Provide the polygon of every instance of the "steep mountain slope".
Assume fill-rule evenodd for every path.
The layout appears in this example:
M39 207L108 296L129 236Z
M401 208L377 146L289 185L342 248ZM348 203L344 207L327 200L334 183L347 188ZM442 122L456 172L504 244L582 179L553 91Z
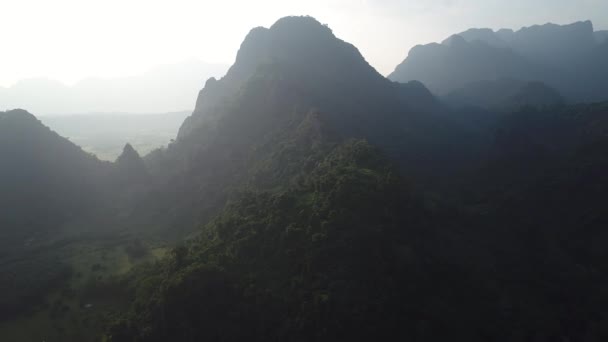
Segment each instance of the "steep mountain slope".
M545 114L524 116L536 124L519 126L507 140L505 154L496 150L491 155L501 156L496 164L479 156L467 161L460 152L468 142L479 142L478 133L463 129L456 120L437 112L441 109L432 98L418 113L408 101L428 92L418 83L399 86L363 72L336 67L326 73L323 64L302 60L293 66L283 52L313 53L316 39L337 42L322 25L309 18L285 18L268 30L256 28L246 39L239 53L262 58L258 66L237 63L223 80L210 80L199 96L199 105L172 146L146 158L156 183L170 185L175 193L159 188L167 203L152 203L164 214L173 214L182 221L171 227L182 227L198 220L202 231L162 263L138 270L101 290L124 298L125 308L116 313L105 337L115 341L199 340L205 337L233 341L246 339L276 341L402 339L440 341L450 339L475 341L578 340L583 336L602 337L605 275L596 273L594 264L555 242L550 220L538 219L535 209L545 195L536 198L528 189L543 169L559 175L558 163L535 152L547 143L559 145L558 155L574 146L568 144L571 137L582 143L589 125L583 123L572 131L564 121L553 119L553 108L543 108ZM473 167L482 161L490 164L468 190L476 194L469 207L450 206L422 195L416 188L424 182L409 186L381 153L386 153L408 174L413 169L436 171L452 184L461 181L449 162ZM385 91L367 94L363 83L335 87L348 75L332 74L336 70L367 78ZM535 200L509 203L501 194L521 191ZM491 166L514 161L515 165L506 176L506 184ZM278 27L303 40L305 49L298 50L298 39L282 40ZM506 120L496 124L498 150L503 130L512 126ZM367 142L348 140L362 136L380 148L371 148ZM586 116L583 122L592 122L603 115ZM414 163L411 152L425 155ZM565 231L577 236L576 224ZM263 48L278 43L276 51ZM321 53L314 60L328 60ZM491 176L490 187L482 182ZM538 134L527 134L527 127Z
M543 72L544 67L529 60L506 48L496 48L479 41L469 42L456 34L443 44L431 44L412 48L407 59L396 68L389 78L395 81L419 80L437 94L442 95L471 83L485 80L506 79L540 79Z
M588 21L563 26L551 24L523 28L515 32L509 30L471 29L448 38L441 44L432 44L414 47L407 58L395 70L388 78L402 82L418 80L425 84L435 93L443 95L473 82L494 80L505 78L526 81L540 81L556 89L570 101L595 101L608 99L606 91L606 57L605 48L606 42L597 38L602 36L602 32L594 33L592 23Z
M605 191L608 120L607 103L571 106L551 103L559 97L551 88L539 83L490 81L477 86L488 104L530 105L513 112L466 109L456 113L443 107L420 82L395 83L382 78L351 45L337 39L329 29L310 17L283 18L270 28L253 29L242 44L235 64L222 80L210 79L199 95L196 108L173 143L142 158L129 143L114 164L100 162L46 128L23 110L0 114L0 157L10 162L0 171L3 201L15 216L1 242L17 249L29 247L26 233L42 232L40 239L49 237L76 213L101 210L96 216L84 216L71 238L78 241L89 226L111 227L112 239L99 242L119 249L121 260L143 258L151 241L183 241L158 262L144 264L127 272L132 264L120 264L123 272L101 273L108 263L110 248L96 245L69 251L71 258L100 253L72 273L49 248L0 259L0 319L13 318L32 306L48 307L41 317L54 333L35 339L129 341L337 341L402 340L425 341L606 341L608 272ZM456 188L465 180L466 189L452 197L437 197L442 183ZM446 44L487 50L489 46L456 37ZM49 302L42 300L52 287L64 286ZM53 216L45 217L46 203L51 203ZM502 30L498 34L504 41L512 34ZM479 116L496 114L485 121ZM476 32L482 38L490 32Z
M456 139L472 129L456 116L450 115L421 83L400 84L389 81L376 72L353 46L336 38L329 29L310 17L291 17L280 20L269 29L257 28L251 31L242 44L234 64L221 80L210 79L199 95L195 111L183 124L175 143L148 156L147 161L158 188L153 192L165 194L160 200L155 196L146 196L142 210L160 215L156 222L166 221L168 225L182 227L207 220L210 214L223 206L230 188L248 181L260 160L266 160L276 152L272 144L278 134L290 131L311 113L315 113L326 125L332 139L363 138L383 149L388 155L404 166L409 175L432 186L441 182L445 173L456 172L463 164L450 162L462 158L471 158L481 147L473 138ZM268 180L267 185L272 187L273 181ZM443 165L440 171L436 165ZM172 221L172 216L180 221Z
M562 320L563 334L573 340L585 338L600 341L608 336L605 329L606 315L602 308L608 301L606 290L608 258L602 246L607 243L606 226L608 209L602 197L607 185L605 178L608 128L608 103L538 109L528 108L506 117L500 125L488 167L481 170L476 187L483 194L481 202L492 214L488 216L497 228L495 232L500 248L512 250L507 262L518 272L513 275L504 270L506 279L526 279L528 286L536 288L537 298L552 314Z
M601 150L608 131L608 108L606 102L594 104L585 104L566 106L554 106L542 108L526 107L503 117L498 124L495 139L487 168L482 170L486 178L491 177L486 183L496 187L509 188L514 191L513 185L518 184L527 186L537 182L550 182L564 172L577 170L582 171L593 164L589 157L591 164L574 162L585 160L588 153L596 153ZM600 181L600 179L591 178L586 181ZM601 162L602 158L598 158L595 162Z
M417 98L418 104L411 100L406 103L401 99L408 94L400 85L390 83L368 64L355 47L336 38L328 27L322 25L311 18L285 18L280 20L269 29L259 28L252 30L243 43L239 51L235 62L225 77L219 81L210 80L199 96L196 108L190 120L185 123L180 133L181 138L209 116L221 114L215 107L240 90L245 82L256 74L273 73L283 81L290 83L293 92L298 92L308 103L300 104L306 106L315 106L331 115L330 119L339 120L340 125L350 125L354 127L341 127L345 134L360 133L361 127L389 116L402 120L408 120L403 113L414 108L428 113L434 109L432 96L422 91ZM384 107L377 108L378 103L382 103ZM369 119L375 116L377 120ZM373 132L371 128L366 133Z
M31 114L23 110L0 112L0 159L2 163L0 171L0 244L0 321L29 310L58 285L62 284L69 273L69 268L58 260L55 254L46 252L44 246L60 239L67 223L86 216L104 203L112 170L110 164L101 162L46 127Z
M471 83L453 91L441 98L445 102L451 105L457 106L480 107L487 110L509 111L516 110L523 106L552 106L564 103L563 97L555 90L539 82L528 82L509 79L502 79L493 81L481 81Z
M101 189L102 180L109 171L109 164L101 162L66 139L61 137L43 125L34 116L23 110L14 110L0 113L0 158L3 162L0 172L0 203L8 215L2 215L0 226L7 229L2 229L2 234L16 234L24 236L36 231L43 232L51 231L66 220L94 204Z
M115 163L119 173L123 177L125 181L137 181L138 179L145 178L147 171L145 164L143 160L138 153L128 142L124 147L123 151L119 157L117 158Z
M174 250L172 256L161 264L142 269L123 280L117 288L128 289L122 293L131 305L129 310L115 319L106 336L112 341L161 341L168 340L195 341L204 338L229 341L369 340L375 338L416 338L438 340L456 335L474 337L484 329L477 323L492 319L481 313L488 310L485 303L472 299L478 295L475 274L468 275L454 260L481 252L477 250L464 251L465 244L461 236L450 236L449 228L436 226L430 218L431 213L378 151L362 141L351 141L332 147L312 138L295 144L302 149L312 148L320 153L308 153L308 160L300 162L301 172L293 172L288 185L273 191L248 191L236 198L188 245ZM466 302L469 306L468 315L453 316ZM460 241L460 251L452 250L452 239ZM430 303L423 299L431 292L437 302ZM442 250L433 250L436 245L450 246ZM459 298L451 297L451 291L458 291Z
M602 327L606 317L603 307L608 302L606 267L605 238L606 208L600 197L605 188L604 172L608 112L605 104L532 108L504 116L497 129L496 141L488 165L470 186L479 192L474 206L461 211L425 198L399 176L399 171L384 158L381 152L362 141L333 142L327 139L328 128L315 113L307 116L300 125L275 138L280 147L259 170L262 179L274 179L272 189L253 182L230 202L213 221L203 226L199 234L161 263L137 271L107 288L125 299L129 306L115 316L105 336L113 341L195 341L204 338L239 341L244 339L266 341L405 339L437 341L452 339L475 341L513 341L594 338L598 341L607 336Z
M519 54L528 59L561 69L578 67L576 62L580 57L591 52L597 46L593 25L589 20L565 25L548 24L525 27L517 31L507 30L502 30L495 32L489 29L473 29L457 34L469 42L480 41L492 46L502 48L510 48Z
M608 39L608 30L604 30L600 31L595 31L594 34L595 37L597 42L601 44L601 43L605 43Z

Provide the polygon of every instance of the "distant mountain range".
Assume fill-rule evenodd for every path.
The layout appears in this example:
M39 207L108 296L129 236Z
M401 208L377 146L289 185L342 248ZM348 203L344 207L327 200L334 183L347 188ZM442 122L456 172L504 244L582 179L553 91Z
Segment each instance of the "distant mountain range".
M3 161L3 166L0 170L0 203L6 212L0 220L0 227L19 227L19 229L2 229L0 235L11 235L26 236L32 232L51 231L71 217L82 214L85 207L92 205L101 191L103 182L112 164L100 161L67 139L62 137L44 125L31 114L23 110L13 110L0 113L0 157ZM23 210L26 210L33 215L23 215Z
M412 48L407 58L389 75L390 79L401 82L418 80L425 84L434 94L443 95L474 82L502 79L515 79L525 81L540 81L556 89L569 101L594 101L608 99L608 31L594 31L591 21L584 21L562 26L553 24L538 25L524 28L517 31L503 29L496 31L489 29L471 29L450 37L439 44L420 45Z
M501 79L497 80L491 80L472 82L441 97L444 102L450 105L456 106L475 107L493 111L498 110L504 110L509 111L516 110L523 106L534 106L539 107L563 104L565 101L558 91L541 82L515 80L511 79Z
M118 113L92 113L68 115L50 115L41 117L41 121L62 136L68 138L72 142L82 147L86 151L94 154L100 159L113 161L119 156L127 142L133 145L136 150L143 154L147 154L153 150L167 145L176 135L180 126L184 120L191 112L187 111L182 112L141 114Z
M5 110L19 108L26 108L31 112L38 115L53 114L72 114L94 112L162 113L186 110L191 110L195 104L193 100L207 78L222 76L228 68L224 65L203 63L197 60L190 60L180 63L160 66L140 75L130 77L105 79L99 78L88 78L81 81L72 86L68 86L55 80L40 78L22 80L7 88L0 87L0 110Z

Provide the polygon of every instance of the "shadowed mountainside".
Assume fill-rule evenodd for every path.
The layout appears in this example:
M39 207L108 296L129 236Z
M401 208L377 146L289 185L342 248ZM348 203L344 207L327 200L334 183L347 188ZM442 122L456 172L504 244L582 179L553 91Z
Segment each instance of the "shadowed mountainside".
M418 80L428 86L436 94L443 95L474 82L504 79L514 79L524 81L540 81L556 89L570 101L596 101L608 99L607 87L608 65L608 43L603 39L604 35L603 31L594 32L592 22L586 21L563 26L550 24L527 27L517 31L503 29L495 32L489 29L472 29L452 36L440 44L419 45L413 48L406 59L388 77L393 80L403 82Z
M607 337L608 271L606 222L605 179L608 125L607 103L564 105L552 87L528 81L493 81L469 88L487 91L470 101L487 108L452 110L440 103L420 82L396 83L381 77L351 45L336 38L330 29L309 17L287 17L268 28L254 28L241 46L235 63L223 79L210 79L198 97L196 109L184 123L175 142L142 157L128 144L114 164L100 162L45 127L23 110L0 115L1 157L9 163L7 176L24 182L0 184L13 187L5 201L24 194L17 218L5 232L19 231L29 214L39 215L25 206L38 197L53 200L57 189L67 188L56 204L58 212L69 212L74 204L97 203L94 215L79 217L85 228L72 231L70 237L83 239L84 229L113 236L102 245L84 241L92 251L72 248L66 256L39 249L38 257L57 257L59 265L27 267L13 261L3 293L17 293L13 275L36 275L61 289L48 298L41 286L1 298L3 319L12 319L24 310L18 306L22 299L37 297L26 304L43 314L55 340L156 342L213 340L230 341L367 341L371 340L466 341L604 341ZM147 260L118 272L104 272L118 243L122 259ZM158 241L181 241L161 258L143 258ZM62 261L94 255L100 255L73 273L64 273ZM26 190L31 176L45 177L47 168L57 185ZM98 189L103 193L98 202L85 200ZM462 37L449 44L469 44Z
M492 81L481 81L468 84L447 94L440 99L453 106L480 107L487 110L496 111L513 111L525 106L531 106L538 107L559 105L565 102L564 98L554 89L540 82L528 82L509 79L503 79Z

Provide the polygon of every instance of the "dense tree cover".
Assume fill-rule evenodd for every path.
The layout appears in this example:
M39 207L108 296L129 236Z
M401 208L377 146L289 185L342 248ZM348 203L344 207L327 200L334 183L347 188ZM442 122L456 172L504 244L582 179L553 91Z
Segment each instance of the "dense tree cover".
M49 289L61 286L71 274L69 267L51 254L42 256L34 255L29 255L25 258L18 260L4 260L0 267L2 272L0 275L0 321L11 318L30 311L37 306L44 305L44 299L48 294Z
M464 339L476 341L502 340L602 338L603 277L591 270L581 270L574 254L554 243L551 223L538 219L538 201L511 201L510 193L533 199L533 186L546 167L559 174L553 157L586 143L590 126L602 133L604 105L527 107L511 115L503 112L548 97L547 105L561 102L552 90L530 83L506 98L509 105L498 114L488 110L477 113L456 112L460 117L447 116L434 100L422 101L427 95L413 83L405 86L379 82L383 95L359 90L370 82L339 87L340 67L317 70L329 64L292 63L285 51L301 48L308 54L320 51L314 40L283 50L280 39L262 38L273 31L254 30L243 45L233 71L220 81L211 80L200 94L197 110L185 126L176 144L150 159L151 165L184 165L188 181L203 185L205 197L192 210L207 216L222 206L231 191L245 185L251 189L238 196L215 219L205 225L199 237L159 265L141 270L124 281L130 292L124 295L133 303L110 326L107 334L117 341L194 340L200 339L329 340L408 337L423 340ZM384 150L419 187L444 181L451 187L467 185L456 208L439 200L430 200L410 188L403 188L396 174L387 187L381 185L385 170L350 162L348 151L359 144L339 145L348 136L364 136ZM261 57L262 62L240 65L242 55ZM206 207L222 190L224 196L212 211ZM406 106L387 95L402 87L408 91L397 94ZM187 190L177 192L179 199L190 198ZM493 142L486 154L479 144ZM316 25L305 17L300 25ZM269 47L256 39L277 45ZM477 153L463 152L472 147Z
M453 106L479 107L491 111L514 111L526 106L534 106L538 107L547 106L556 106L565 102L562 96L555 90L540 82L527 82L510 79L501 79L501 80L473 82L451 92L442 97L442 100Z
M129 312L110 325L108 333L111 341L194 341L207 338L214 340L328 340L365 339L394 336L448 336L448 332L461 329L441 312L438 321L420 317L427 304L416 299L416 292L428 286L424 291L438 290L437 299L447 295L447 289L439 283L435 284L422 273L425 264L439 264L424 259L416 249L422 247L416 242L429 234L429 212L382 156L365 142L353 141L335 147L308 172L295 174L287 187L272 191L246 191L229 203L224 211L204 228L195 240L174 250L171 257L155 267L144 269L125 280L134 298ZM446 329L440 332L426 331L425 320L432 326L445 323ZM462 286L463 281L454 279L452 287ZM447 266L444 275L449 278L452 271Z
M378 340L555 341L605 341L608 293L605 202L607 158L608 110L606 103L565 106L551 89L536 83L517 84L508 96L497 96L498 111L473 98L472 108L454 110L443 106L419 81L402 84L387 81L368 65L354 47L337 39L329 29L310 18L284 18L269 29L255 28L243 43L236 62L224 79L208 81L200 94L195 112L184 124L176 142L143 158L128 144L115 164L101 163L21 111L0 117L0 150L9 167L0 170L12 192L0 194L7 204L20 203L3 233L52 231L57 245L82 234L84 227L63 236L60 228L71 222L70 210L77 208L77 221L101 236L110 236L124 244L125 259L145 259L151 239L182 241L159 262L143 265L121 276L99 276L106 263L86 264L93 276L82 280L72 271L70 291L82 306L91 303L92 326L76 318L70 324L83 324L94 340L100 324L104 326L103 339L113 341L285 340L292 341ZM44 292L39 286L25 287L33 273L46 284L65 283L70 272L55 254L52 240L45 250L30 233L2 241L15 249L3 251L1 293L24 289L13 298L0 297L7 318L19 311L17 303L40 304ZM28 203L53 197L52 217ZM28 188L30 179L56 174L49 186ZM66 303L55 300L49 312L59 318ZM39 229L28 230L27 219L39 220ZM11 203L11 196L24 196L28 201ZM58 333L66 341L76 334Z
M337 140L348 138L362 138L379 147L400 164L408 174L427 186L441 188L446 186L444 172L459 173L466 164L452 162L461 159L474 160L483 149L486 136L472 133L481 128L447 109L419 82L404 84L392 82L383 77L366 62L355 47L335 37L330 29L309 17L283 18L269 29L257 28L251 31L242 44L234 64L224 78L209 80L199 95L195 111L184 123L175 142L166 149L154 152L145 158L153 178L150 192L142 196L136 217L154 216L153 221L172 227L184 227L206 222L222 207L230 191L237 185L248 182L252 169L258 168L276 152L273 145L285 135L294 134L295 127L312 111L324 122L325 135ZM274 168L274 172L283 172L282 168Z
M554 243L576 263L592 269L603 268L607 260L598 247L604 240L602 229L605 225L606 203L601 199L606 187L606 147L608 128L608 103L539 109L527 108L505 117L496 136L496 143L486 168L482 169L477 186L481 185L482 201L492 201L497 210L497 215L508 218L522 230L534 231L539 234L539 238Z
M605 272L606 255L599 246L606 244L605 234L607 206L601 195L606 189L606 134L608 130L608 107L606 103L588 105L559 106L540 109L528 107L506 116L498 123L494 147L490 151L487 166L479 171L475 181L468 187L478 192L472 202L484 209L488 226L494 226L495 249L503 252L510 250L503 262L509 267L502 269L505 280L511 282L525 282L547 316L559 321L560 334L574 340L602 340L606 338L605 324L607 317L603 309L608 298L605 289L608 279ZM533 312L529 307L524 312Z
M284 173L268 188L254 176L249 189L238 194L215 219L203 227L199 235L159 264L141 269L121 281L130 308L112 319L106 337L113 341L218 340L360 340L395 338L430 340L457 339L511 341L566 339L598 341L606 337L604 307L608 298L603 247L606 208L600 197L604 191L606 104L537 109L530 107L502 118L491 158L469 187L478 191L460 210L425 197L401 179L400 173L378 151L360 140L331 145L315 139L287 139L262 169ZM294 159L292 168L280 156L297 156L298 149L309 158ZM507 165L523 168L519 172Z

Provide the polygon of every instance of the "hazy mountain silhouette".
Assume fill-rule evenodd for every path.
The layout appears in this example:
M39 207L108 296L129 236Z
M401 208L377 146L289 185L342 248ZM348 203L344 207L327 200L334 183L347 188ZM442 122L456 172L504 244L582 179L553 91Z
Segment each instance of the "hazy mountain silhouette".
M46 127L31 114L23 110L0 112L0 159L2 163L0 170L0 205L6 210L0 219L0 233L8 240L8 236L26 237L34 233L44 233L55 230L67 221L81 214L96 204L110 171L110 164L102 162Z
M255 28L247 36L241 46L234 64L222 80L210 79L200 92L194 112L182 125L176 142L166 150L150 155L150 159L168 169L175 165L187 167L180 172L196 174L196 181L211 187L224 188L224 182L235 182L231 177L243 177L252 166L248 164L253 160L269 158L269 154L260 157L259 152L270 153L270 147L261 148L272 140L274 132L289 132L311 112L315 112L336 140L348 138L363 138L378 146L407 167L407 172L431 183L441 180L439 174L459 168L461 164L447 162L477 152L481 145L463 137L457 145L447 140L447 136L455 137L465 133L460 118L449 114L420 82L401 84L386 79L370 66L355 47L335 37L329 28L309 17L290 17L279 20L269 28ZM194 189L189 183L182 193L188 193ZM433 167L440 164L445 165L443 170ZM182 183L185 176L177 176ZM459 149L464 144L471 148ZM429 131L422 127L433 127ZM219 191L210 189L211 194Z
M562 243L577 235L576 221L546 220L545 211L553 207L536 198L521 208L517 197L507 203L502 196L525 194L538 178L511 177L492 165L516 165L532 176L547 171L559 176L562 159L545 158L547 150L566 152L588 144L578 133L594 128L593 144L601 139L606 123L598 120L606 110L603 106L561 107L559 93L542 83L523 81L489 83L501 92L494 102L526 109L513 115L493 115L491 124L479 128L471 114L447 111L419 81L401 85L384 79L368 65L354 47L336 38L328 28L309 17L288 17L268 28L253 29L241 46L235 63L223 79L210 79L200 93L195 111L184 123L174 144L145 158L158 187L150 193L162 194L162 201L144 201L172 227L200 222L201 234L160 263L125 279L126 288L138 288L130 294L132 306L110 325L108 335L115 341L197 340L201 339L318 341L390 339L440 341L452 339L476 341L523 339L519 336L534 336L543 341L559 335L576 341L580 336L604 336L597 326L606 314L593 315L606 299L601 286L594 286L594 271L577 265L577 261L599 263L604 254L588 259L579 257L580 247ZM387 154L416 185L425 189L442 178L455 185L468 175L469 186L461 196L478 195L462 207L428 199L407 184L382 155ZM473 55L469 48L494 54L521 73L521 64L534 73L537 65L514 51L456 37L445 44L446 51L459 50L463 57ZM595 205L589 220L591 233L600 228L605 214ZM482 154L465 154L487 143L498 157L498 163ZM462 165L488 171L482 175L454 172ZM587 215L581 203L563 217L574 218ZM581 309L584 328L571 315L571 304ZM584 178L557 179L557 186L566 188ZM501 185L497 191L483 183L486 177ZM566 121L552 118L554 109L564 114ZM491 61L486 61L486 70L498 70ZM594 113L581 119L575 114L581 111ZM543 214L534 213L541 206Z
M453 110L435 98L421 82L396 83L379 75L353 46L337 38L329 28L310 17L286 17L269 28L254 28L245 38L233 66L222 79L209 79L199 94L194 112L183 124L174 142L143 157L128 143L114 164L98 161L21 110L0 114L0 204L7 205L11 216L0 218L4 258L0 266L0 318L28 318L17 314L38 309L35 319L51 323L52 340L140 342L217 340L226 341L357 341L361 340L470 341L601 341L606 339L608 268L605 201L607 156L608 108L606 104L565 106L553 86L529 80L500 78L504 66L509 73L543 72L536 62L510 48L496 47L479 39L512 41L514 32L474 31L475 42L458 36L431 47L436 62L455 53L460 64L483 53L493 60L475 59L483 73L474 68L451 71L452 97L459 105L484 107ZM176 243L159 261L133 265L125 261L155 245ZM22 263L29 258L28 240L39 231L49 243L36 244L36 266ZM81 219L69 235L44 234L77 216ZM53 258L82 267L71 276L58 266L48 267ZM475 80L491 72L497 79ZM116 268L114 273L100 273L104 267ZM458 77L467 77L467 82L458 87Z
M138 151L144 155L160 147L165 146L173 140L185 118L190 115L191 111L168 113L91 113L68 115L49 115L39 118L42 122L56 132L82 147L85 151L94 153L99 159L113 161L122 153L125 143L129 142Z
M437 94L444 95L472 82L503 79L516 79L524 81L540 81L556 89L570 101L608 100L607 81L608 55L603 31L594 32L590 20L562 26L553 24L549 24L526 27L516 31L503 29L495 32L489 29L471 29L453 36L441 43L414 47L406 58L388 78L397 81L419 80Z
M366 98L390 98L394 99L399 86L391 84L367 63L355 47L336 38L330 29L312 20L281 19L269 29L259 27L252 30L241 45L235 62L224 78L218 81L210 80L199 96L196 107L191 119L185 123L180 136L197 124L197 120L204 120L206 113L215 107L214 102L222 101L244 88L244 84L257 73L261 75L274 73L286 80L279 79L275 82L290 82L291 89L297 87L311 93L306 95L307 100L317 102L315 105L325 104L330 105L355 106L341 98L335 99L334 94L360 95ZM351 113L352 118L356 119L355 114Z
M137 151L133 148L131 144L128 143L124 146L122 154L117 158L115 163L117 167L118 171L126 180L133 181L141 181L147 174L147 170L145 164L143 160Z
M511 48L519 54L536 62L560 68L570 68L577 67L576 60L593 50L597 44L594 37L593 24L589 21L560 26L555 24L536 25L529 27L525 27L515 32L511 30L501 30L494 32L489 29L473 29L457 34L469 42L481 41L491 46ZM486 34L478 34L482 31Z
M604 30L600 31L595 31L594 34L595 37L597 42L601 44L601 43L605 43L608 39L608 30Z
M524 106L552 106L564 103L563 97L554 89L540 82L530 82L508 79L499 79L501 80L472 82L443 96L442 100L449 104L459 106L477 106L489 110L494 110L505 111L516 110Z
M0 109L25 108L32 112L39 114L72 114L94 112L158 113L193 109L194 105L193 99L206 79L212 76L220 76L224 74L227 67L221 65L204 63L197 60L190 60L180 63L160 66L140 75L113 79L89 78L80 81L72 86L67 86L57 81L41 78L21 80L9 88L0 88Z
M222 80L210 79L200 92L194 112L183 124L175 143L166 149L151 153L147 158L153 172L170 178L157 184L172 184L172 190L156 190L170 194L163 199L167 208L187 209L183 202L196 203L201 209L197 214L199 219L224 204L226 185L245 182L257 168L277 152L272 145L278 134L287 135L299 126L302 121L314 112L327 131L333 132L332 140L351 138L366 138L394 153L399 153L402 161L412 163L412 172L419 170L412 161L419 158L420 149L413 149L416 143L422 143L430 136L404 135L408 130L413 132L415 127L441 114L440 105L423 85L417 82L404 85L387 80L368 64L355 47L335 37L331 30L310 17L290 17L279 20L269 28L255 28L247 36L241 46L234 64ZM179 219L192 218L190 210ZM407 151L400 146L411 146ZM207 195L201 196L201 187ZM270 185L275 180L266 180Z

